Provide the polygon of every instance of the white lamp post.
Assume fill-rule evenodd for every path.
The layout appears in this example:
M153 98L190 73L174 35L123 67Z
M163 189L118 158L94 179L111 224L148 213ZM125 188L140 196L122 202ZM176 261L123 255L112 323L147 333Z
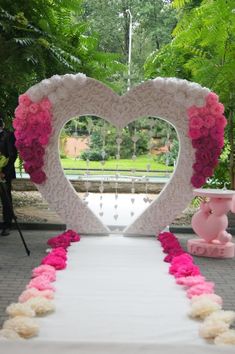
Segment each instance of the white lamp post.
M132 42L132 15L129 9L128 10L127 8L126 13L128 13L130 21L129 22L129 40L128 57L128 79L127 88L128 92L130 90L131 82L130 78L131 70L131 58Z

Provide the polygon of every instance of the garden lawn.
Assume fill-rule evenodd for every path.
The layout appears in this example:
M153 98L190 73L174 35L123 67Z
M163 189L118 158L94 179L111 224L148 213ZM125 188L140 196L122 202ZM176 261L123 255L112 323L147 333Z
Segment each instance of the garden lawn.
M157 162L152 159L150 159L145 155L137 157L135 161L133 161L130 159L120 159L118 162L118 170L126 170L130 171L131 169L142 170L146 171L148 163L151 165L151 170L166 171L173 171L174 167L172 166L167 166L161 163ZM69 169L78 168L82 168L86 169L87 165L86 161L82 160L76 160L73 158L64 158L66 159L61 159L61 163L64 168ZM117 163L115 159L106 161L103 167L100 161L89 161L89 169L102 169L102 167L105 169L112 169L116 170L116 165ZM116 172L109 171L105 172L104 170L104 174L111 174ZM80 171L81 173L85 173L87 171ZM73 173L70 170L69 173Z

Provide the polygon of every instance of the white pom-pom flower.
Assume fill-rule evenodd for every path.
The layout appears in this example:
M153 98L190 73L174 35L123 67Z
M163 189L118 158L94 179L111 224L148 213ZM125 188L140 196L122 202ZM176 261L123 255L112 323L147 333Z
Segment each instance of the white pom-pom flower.
M0 340L22 340L23 338L19 336L19 335L16 331L9 329L3 329L1 330L0 331Z
M203 294L195 296L194 295L191 299L191 304L195 303L195 302L199 301L204 298L205 299L209 299L221 305L222 305L223 301L221 297L218 295L213 293L211 294Z
M230 311L220 310L221 311L217 311L211 314L207 317L207 320L216 321L220 320L226 322L224 323L228 323L230 326L235 320L235 313L234 311Z
M219 335L215 338L214 343L217 345L235 345L235 330L233 329L229 329L231 330L226 331Z
M43 297L38 296L30 299L24 304L26 304L32 308L35 311L36 315L44 315L48 313L52 312L55 310L55 306L53 302L53 301L47 299Z
M39 327L37 323L34 319L24 316L17 316L15 317L5 321L3 325L3 329L7 329L12 330L18 333L21 337L25 338L29 338L33 337L37 335L39 331Z
M218 321L220 320L214 321L205 320L199 328L199 335L204 338L207 339L213 339L216 337L229 329L229 324L228 324L223 321Z
M35 316L35 312L30 306L25 303L12 303L6 308L6 312L9 316L13 317L20 316L33 317Z
M221 305L209 299L203 298L199 300L193 303L192 302L191 308L189 313L190 317L204 319L212 313L221 309Z

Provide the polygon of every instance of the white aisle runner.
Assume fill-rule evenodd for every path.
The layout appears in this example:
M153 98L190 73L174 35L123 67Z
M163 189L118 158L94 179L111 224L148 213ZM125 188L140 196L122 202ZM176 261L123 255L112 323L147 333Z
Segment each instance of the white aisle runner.
M16 347L18 354L42 354L46 353L67 354L149 354L178 353L186 352L191 354L200 352L205 353L227 352L205 342L198 335L198 322L188 318L189 302L183 289L175 284L174 278L168 274L168 264L163 262L163 255L160 245L154 238L127 237L117 236L101 237L83 237L80 243L73 244L69 249L68 258L68 266L66 270L57 272L56 291L55 303L57 308L55 313L39 319L40 331L39 337L30 340L25 344L3 343L1 354L16 353Z

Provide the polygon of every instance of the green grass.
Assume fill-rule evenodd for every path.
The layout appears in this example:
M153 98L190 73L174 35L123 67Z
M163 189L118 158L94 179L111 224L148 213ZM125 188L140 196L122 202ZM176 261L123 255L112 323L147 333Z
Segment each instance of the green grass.
M173 171L174 168L171 166L167 166L161 163L157 162L152 159L149 159L147 155L138 156L134 162L130 159L120 159L118 162L118 170L124 169L130 171L125 173L125 175L132 174L131 169L142 170L146 171L147 167L147 163L151 165L151 170L168 171ZM69 169L73 169L82 168L86 169L87 165L86 161L82 160L76 160L73 158L62 158L61 161L63 168ZM103 167L105 169L112 169L116 170L116 165L117 163L115 159L106 161ZM98 161L90 161L89 165L89 169L102 169L102 164ZM104 171L104 174L115 174L115 172L109 171ZM102 174L98 171L90 171L90 173L95 174ZM66 173L73 174L77 174L77 171L69 171ZM17 169L19 165L18 159L15 164ZM79 174L83 174L87 171L79 171ZM142 172L139 175L147 174Z
M157 162L152 159L149 159L148 156L143 155L143 156L138 156L134 162L130 159L120 159L118 162L118 169L120 170L124 169L130 171L128 174L131 173L130 169L142 170L146 171L147 164L151 164L151 170L168 171L173 171L174 168L171 166L167 166L161 163ZM86 161L80 160L76 160L72 158L68 158L64 159L61 159L61 163L64 168L86 168L87 166ZM115 160L110 160L106 161L103 167L105 169L116 169L117 160L113 159ZM89 166L90 169L96 168L98 169L102 169L102 164L98 161L90 161ZM109 171L104 171L104 174L112 174L116 172ZM86 172L80 171L81 174ZM94 172L96 174L100 172Z

